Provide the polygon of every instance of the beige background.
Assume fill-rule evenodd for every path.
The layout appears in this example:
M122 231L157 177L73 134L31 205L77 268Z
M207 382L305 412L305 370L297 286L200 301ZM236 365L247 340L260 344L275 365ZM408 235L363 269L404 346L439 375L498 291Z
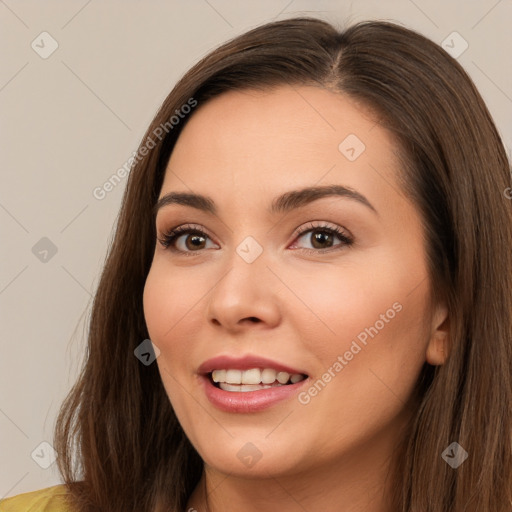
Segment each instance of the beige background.
M354 22L369 18L398 21L425 34L439 44L455 30L470 44L458 59L473 78L492 112L507 148L512 148L512 74L510 65L512 0L445 0L279 1L237 2L233 0L149 1L30 1L0 0L0 26L3 60L0 75L2 146L0 202L1 247L0 304L2 321L0 371L0 498L60 483L55 464L43 469L51 460L51 447L39 443L52 441L52 431L59 405L76 377L83 353L85 325L125 183L120 184L100 201L92 195L132 155L154 113L177 79L196 61L220 42L263 22L305 14L344 24L347 19ZM44 60L31 46L33 41L40 52L51 49L49 36L38 36L46 30L58 44L57 50ZM58 250L54 255L48 249L47 237Z

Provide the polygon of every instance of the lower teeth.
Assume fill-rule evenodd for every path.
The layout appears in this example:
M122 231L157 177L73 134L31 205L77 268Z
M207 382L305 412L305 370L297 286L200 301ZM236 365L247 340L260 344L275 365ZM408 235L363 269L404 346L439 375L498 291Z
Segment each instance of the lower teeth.
M219 388L225 391L246 392L252 391L256 391L269 388L283 386L287 384L276 383L269 385L271 384L230 384L222 382L217 384Z

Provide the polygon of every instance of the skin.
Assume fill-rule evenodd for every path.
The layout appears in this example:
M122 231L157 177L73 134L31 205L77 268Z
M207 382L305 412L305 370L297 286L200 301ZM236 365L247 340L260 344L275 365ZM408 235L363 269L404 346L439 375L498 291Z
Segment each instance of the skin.
M217 217L187 206L173 204L160 208L155 222L159 236L177 226L193 222L209 235L198 250L190 242L190 235L182 235L176 246L194 255L173 252L156 241L154 257L144 291L144 310L150 337L161 352L157 362L164 386L184 431L205 462L203 478L187 504L199 511L262 510L298 511L303 510L384 512L390 509L388 470L390 458L414 409L409 402L423 363L443 364L446 351L448 318L444 304L431 305L421 218L417 210L400 189L394 139L367 110L345 96L314 87L282 86L264 91L230 91L198 107L181 133L169 162L160 197L171 191L202 193L212 198L218 207ZM243 414L220 411L207 400L197 375L199 364L215 356L257 354L305 371L313 384L344 354L362 331L376 323L396 302L403 307L305 406L295 396L260 412ZM349 187L364 195L377 212L350 198L326 197L285 214L271 215L266 211L273 198L292 189L333 184ZM353 235L354 243L347 247L333 234L332 244L313 245L312 232L294 236L298 228L306 229L313 220ZM355 134L367 147L355 161L349 161L337 147L350 134ZM248 236L252 236L264 250L250 265L236 253L236 247ZM261 459L249 469L236 454L249 441L261 451Z

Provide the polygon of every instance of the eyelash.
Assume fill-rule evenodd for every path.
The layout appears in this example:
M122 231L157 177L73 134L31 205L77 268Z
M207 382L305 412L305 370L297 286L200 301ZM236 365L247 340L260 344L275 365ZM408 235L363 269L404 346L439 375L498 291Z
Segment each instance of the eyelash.
M340 239L342 243L333 247L325 249L320 249L298 248L307 253L325 253L342 249L345 247L350 247L354 242L353 238L337 227L332 227L322 223L318 224L311 222L308 226L296 233L294 239L298 238L307 233L317 231L325 232L331 235L335 235ZM174 246L175 241L181 236L185 234L198 234L206 238L211 238L202 230L197 228L190 224L186 224L172 229L163 234L162 238L158 238L158 240L164 248L169 250L189 256L193 256L203 251L202 250L194 251L182 251Z

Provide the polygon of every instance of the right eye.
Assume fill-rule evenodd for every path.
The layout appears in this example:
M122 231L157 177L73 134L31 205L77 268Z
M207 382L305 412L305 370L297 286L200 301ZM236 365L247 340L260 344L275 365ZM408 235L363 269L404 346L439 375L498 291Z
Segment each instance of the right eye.
M207 241L212 239L202 230L190 225L184 225L182 226L178 226L163 234L159 241L164 248L176 252L180 252L185 254L199 251L206 248L205 245Z

